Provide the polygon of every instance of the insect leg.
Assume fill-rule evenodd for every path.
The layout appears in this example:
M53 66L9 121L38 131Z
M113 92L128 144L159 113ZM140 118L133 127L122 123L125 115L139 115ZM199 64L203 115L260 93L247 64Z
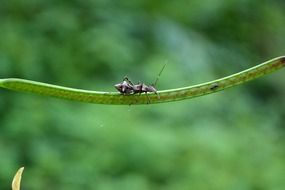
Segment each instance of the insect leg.
M147 104L151 104L149 103L151 102L147 92L145 92L148 102L147 100Z
M158 99L160 99L160 97L159 93L155 92L156 96L157 94Z

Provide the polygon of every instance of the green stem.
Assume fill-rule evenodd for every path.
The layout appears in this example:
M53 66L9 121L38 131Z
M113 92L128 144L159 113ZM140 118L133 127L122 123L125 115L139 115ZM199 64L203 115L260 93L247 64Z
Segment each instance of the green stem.
M60 98L90 103L103 104L123 105L146 104L162 103L192 98L212 93L226 89L246 82L276 71L284 67L285 65L285 56L273 59L251 68L224 78L197 85L174 89L158 91L160 98L154 93L130 95L122 95L116 92L108 92L90 91L64 87L60 86L37 82L28 80L11 78L9 79L0 79L0 87L21 92L27 92Z

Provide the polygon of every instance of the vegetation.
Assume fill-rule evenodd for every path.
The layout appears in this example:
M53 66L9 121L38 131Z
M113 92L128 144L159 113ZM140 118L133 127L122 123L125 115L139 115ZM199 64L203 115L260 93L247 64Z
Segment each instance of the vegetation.
M19 169L16 173L13 179L12 184L12 190L20 190L21 181L22 175L24 168L25 167L23 167Z
M40 190L49 189L67 190L96 189L140 190L159 189L167 190L178 189L211 189L215 190L232 189L282 189L285 185L285 142L284 137L285 109L285 86L284 73L282 71L248 84L219 93L188 101L142 106L112 106L77 103L57 99L12 92L0 88L0 189L10 189L12 176L19 167L25 166L25 175L21 184L22 189ZM174 88L204 82L225 76L245 69L267 60L284 54L285 44L284 9L285 5L284 1L217 1L180 0L174 1L128 0L117 2L105 0L69 0L55 1L33 0L27 1L11 0L0 3L0 78L17 77L71 87L94 90L115 91L113 85L121 81L125 74L133 81L143 81L149 84L154 81L162 65L168 62L158 84L157 89Z

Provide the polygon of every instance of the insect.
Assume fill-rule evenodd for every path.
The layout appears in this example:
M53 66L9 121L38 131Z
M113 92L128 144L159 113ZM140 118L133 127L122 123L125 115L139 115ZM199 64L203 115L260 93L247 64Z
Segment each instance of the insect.
M155 81L154 84L150 85L149 86L143 83L139 82L138 84L134 84L129 80L127 76L126 75L123 79L123 82L114 85L114 86L120 93L124 95L139 94L144 93L153 92L158 95L158 99L159 98L159 94L158 94L156 89L155 87L158 81L160 76L166 65L166 63L162 68Z

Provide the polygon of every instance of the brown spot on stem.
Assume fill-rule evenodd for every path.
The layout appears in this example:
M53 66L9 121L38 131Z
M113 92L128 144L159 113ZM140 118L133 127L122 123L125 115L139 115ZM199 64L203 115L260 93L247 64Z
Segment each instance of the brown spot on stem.
M215 83L211 85L210 90L215 90L220 86L216 83Z
M280 62L285 65L285 57L281 57Z

